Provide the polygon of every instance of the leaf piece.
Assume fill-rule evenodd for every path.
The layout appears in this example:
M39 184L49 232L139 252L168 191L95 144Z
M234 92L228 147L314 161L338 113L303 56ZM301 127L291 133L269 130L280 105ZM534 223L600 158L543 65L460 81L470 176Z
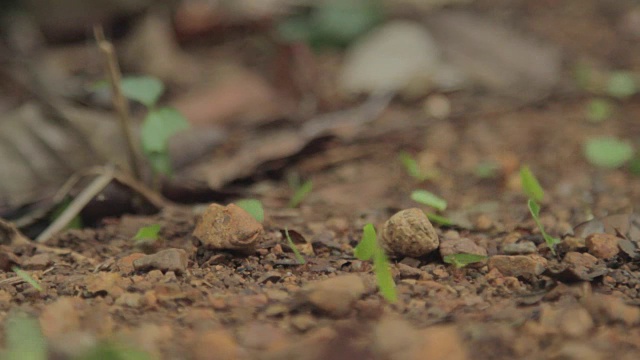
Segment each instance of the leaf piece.
M411 194L411 199L417 202L425 205L430 206L438 210L443 211L447 208L447 202L443 199L432 193L425 190L414 190Z
M160 96L164 91L164 85L159 79L147 76L130 76L122 79L121 84L122 93L126 97L131 100L137 101L149 108L151 108L155 106Z
M628 143L620 140L614 137L600 137L589 139L584 146L584 155L591 164L600 167L613 169L621 166L632 158L634 153L633 147Z
M242 199L235 202L236 205L244 210L252 216L253 218L262 223L264 220L264 210L261 201L254 199Z
M538 202L543 200L544 196L544 191L540 185L538 181L530 169L527 165L523 165L520 170L520 176L522 188L525 194L531 199Z

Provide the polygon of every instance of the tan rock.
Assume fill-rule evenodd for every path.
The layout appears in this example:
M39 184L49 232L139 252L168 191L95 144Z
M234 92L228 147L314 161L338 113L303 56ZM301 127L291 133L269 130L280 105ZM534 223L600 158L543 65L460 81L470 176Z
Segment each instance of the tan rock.
M601 259L608 259L612 258L617 255L619 251L618 242L618 237L610 234L602 233L597 233L588 236L585 241L586 246L589 252L594 256Z
M151 270L156 269L165 272L173 271L177 274L185 273L188 262L188 258L185 250L181 249L165 249L154 254L143 256L133 261L133 267L137 270Z
M423 211L417 208L409 208L401 211L395 214L384 224L381 236L379 240L382 247L391 255L402 257L420 257L428 254L437 249L440 243L437 233Z
M233 336L227 331L221 329L219 330L206 331L198 335L193 348L194 359L199 360L208 360L212 359L219 360L233 360L246 359L248 354L239 346Z
M211 204L205 211L199 220L192 235L199 240L204 246L210 249L249 250L254 248L262 238L264 231L263 226L244 210L234 204L230 204L227 206L222 206L218 204Z
M434 360L463 360L470 359L465 346L455 327L447 324L447 326L436 326L424 329L420 334L420 340L421 346L416 350L412 359L417 360L427 359Z
M359 299L366 291L364 282L358 275L344 275L315 282L308 285L302 291L307 301L320 310L331 316L339 317L348 314L351 310L355 301Z
M496 269L506 276L536 276L544 272L547 266L547 260L541 256L533 254L529 255L496 255L491 257L488 262L489 269Z

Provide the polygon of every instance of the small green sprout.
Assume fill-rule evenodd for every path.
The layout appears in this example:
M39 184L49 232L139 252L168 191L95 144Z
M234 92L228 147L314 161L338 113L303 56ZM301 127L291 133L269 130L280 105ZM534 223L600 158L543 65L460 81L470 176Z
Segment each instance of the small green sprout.
M288 228L285 227L284 233L287 240L288 244L294 253L295 257L299 264L305 264L306 262L304 258L301 254L293 241L290 236Z
M457 224L452 220L446 217L437 214L431 213L427 213L427 218L433 223L443 226L453 226Z
M429 177L421 170L419 165L415 158L408 153L402 150L399 155L399 159L402 164L409 175L418 181L423 181Z
M540 206L532 199L528 199L528 205L529 209L534 220L547 245L551 250L551 252L556 256L555 245L561 242L560 240L547 234L542 224L539 219Z
M395 288L395 284L390 270L388 260L384 251L379 245L377 241L377 235L373 224L366 224L363 229L363 236L360 242L354 250L354 254L359 260L366 261L373 259L374 270L376 277L379 290L383 297L388 301L392 303L397 301L397 296Z
M617 168L623 165L633 158L634 152L632 145L628 143L613 137L599 137L590 139L584 144L584 155L591 164L596 166L610 169Z
M455 266L455 268L462 268L470 264L485 261L487 258L487 256L465 253L460 253L458 254L454 254L448 255L443 258L444 262Z
M46 341L42 333L38 320L24 314L11 314L5 324L5 336L6 350L0 352L0 358L8 360L44 360L48 359Z
M611 96L616 98L623 99L627 98L635 94L638 90L634 74L628 71L615 71L610 74L607 85L606 90L607 94Z
M143 122L140 133L143 150L153 169L156 173L161 174L170 175L172 171L170 161L168 145L169 139L176 133L189 127L189 124L182 114L175 109L170 107L164 107L158 108L157 103L161 95L164 91L164 86L161 81L155 78L146 76L139 76L137 77L126 77L122 79L121 88L124 96L131 100L139 102L147 108L147 114Z
M146 226L139 229L133 239L137 243L152 243L158 240L161 227L159 224L151 224L153 225Z
M443 199L432 193L425 190L414 190L411 194L411 199L417 202L425 205L430 206L438 210L443 211L447 208L447 202Z
M611 101L604 99L592 99L587 105L586 113L587 115L587 119L589 122L596 123L602 122L606 120L611 117L613 111Z
M527 165L523 165L520 169L520 177L521 181L522 189L527 196L535 201L542 201L544 197L544 191L540 185L537 179Z
M42 292L43 290L41 286L31 275L17 267L18 266L14 266L13 265L12 270L15 274L21 278L27 283L37 290L37 291Z
M290 187L294 193L289 202L288 207L291 208L295 208L299 206L302 202L309 194L313 188L313 184L311 180L308 180L302 183L300 177L296 173L292 173L287 179Z
M490 179L496 177L500 168L500 165L493 161L483 161L478 164L475 168L474 172L475 176L481 179Z
M244 210L257 220L257 221L262 223L264 220L264 210L262 204L259 200L255 199L242 199L235 202L236 205Z

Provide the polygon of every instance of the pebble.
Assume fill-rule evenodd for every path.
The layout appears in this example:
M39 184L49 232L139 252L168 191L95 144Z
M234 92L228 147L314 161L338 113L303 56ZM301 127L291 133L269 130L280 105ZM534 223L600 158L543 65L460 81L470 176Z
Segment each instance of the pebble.
M518 255L533 254L537 253L537 247L533 242L529 241L525 241L518 243L506 244L502 246L502 252L506 255Z
M417 351L419 333L413 326L403 319L386 316L379 321L373 330L374 337L373 341L375 353L379 354L381 358L410 359L412 354Z
M28 258L22 262L22 268L29 270L43 270L50 266L54 261L54 256L49 253L42 253L40 254L36 254Z
M489 258L488 265L489 269L496 269L506 276L521 276L530 277L539 275L544 272L547 266L547 261L543 256L533 255L496 255Z
M423 211L417 208L411 208L402 210L395 214L384 224L380 240L380 245L391 255L402 257L408 256L415 258L425 256L437 249L440 243L437 233Z
M128 255L121 258L116 261L115 266L118 272L122 274L129 274L135 271L133 264L134 261L146 255L142 253L134 253L129 255Z
M253 250L263 237L264 229L261 223L254 219L251 215L241 208L234 204L230 204L226 206L222 206L218 204L210 204L200 218L192 235L200 241L203 246L210 249L244 250L248 251Z
M302 291L307 301L319 310L330 316L339 317L346 315L350 312L355 302L365 293L366 289L364 281L358 275L345 275L314 282L306 286Z
M208 331L198 334L197 338L193 347L194 360L206 360L210 359L223 360L232 360L247 359L248 357L245 351L241 348L239 346L232 335L228 331L221 329Z
M466 350L466 348L455 326L448 325L442 326L435 326L427 328L421 331L419 339L421 345L411 359L416 360L426 359L435 360L465 360L470 358Z
M484 248L476 244L475 242L468 238L460 238L456 239L448 239L441 242L439 250L442 257L459 254L470 254L483 256L487 256L487 250Z
M185 271L188 263L188 259L186 251L182 249L166 249L151 255L145 255L133 261L134 268L138 271L154 270L159 270L163 272L173 271L177 274L183 274Z
M585 241L586 246L589 252L590 253L597 258L604 259L610 259L614 257L618 254L619 250L618 243L618 237L610 234L602 233L597 233L588 236Z

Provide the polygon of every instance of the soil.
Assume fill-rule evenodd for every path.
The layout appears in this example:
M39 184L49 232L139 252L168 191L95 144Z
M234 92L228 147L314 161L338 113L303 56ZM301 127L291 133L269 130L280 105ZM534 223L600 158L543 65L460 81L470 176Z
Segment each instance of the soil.
M601 241L574 232L573 227L594 217L612 220L615 214L629 220L640 195L640 181L626 169L604 170L587 163L581 147L590 136L605 134L635 140L640 138L638 98L617 102L615 119L596 124L585 121L585 109L591 98L579 95L557 95L523 106L469 91L449 95L454 115L444 121L425 117L421 102L396 101L353 142L331 141L322 150L302 157L290 166L313 183L313 190L297 209L286 208L292 192L284 177L262 178L246 185L242 196L260 199L265 207L264 233L257 248L246 253L206 250L192 234L204 206L171 205L152 216L132 215L103 219L97 228L65 230L46 244L65 251L56 253L28 244L6 246L44 289L41 293L9 272L0 272L0 319L19 309L38 317L54 358L70 358L106 338L149 352L153 358L176 359L598 359L637 359L640 355L640 264L633 251L625 252L617 241L623 237L634 246L640 239L617 228ZM413 189L427 189L448 201L447 214L466 226L435 226L441 242L441 250L417 259L392 257L391 269L397 287L398 301L390 304L377 291L371 263L354 258L353 249L361 239L363 225L371 222L378 228L398 210L421 206L408 197ZM487 1L477 5L502 3L499 14L528 32L603 61L627 46L624 40L608 37L592 1L568 3L585 8L579 27L588 29L576 34L576 19L565 19L560 11L545 10L541 5L530 5L525 15L509 2ZM531 216L519 182L519 167L528 164L546 191L540 216L547 232L563 239L555 255L549 250ZM442 243L474 244L486 251L490 260L460 268L442 262ZM409 177L397 157L400 150L408 151L440 174L422 182ZM137 247L131 239L141 226L161 224L160 240L146 248ZM168 248L171 264L134 268L135 260ZM306 264L298 264L281 230L295 230ZM511 245L534 243L533 254L510 255L505 266L497 261ZM498 167L493 177L478 177L478 164L492 162ZM640 51L633 49L623 57L626 67L640 66ZM583 38L581 34L599 34L598 38ZM607 43L606 50L593 42Z

